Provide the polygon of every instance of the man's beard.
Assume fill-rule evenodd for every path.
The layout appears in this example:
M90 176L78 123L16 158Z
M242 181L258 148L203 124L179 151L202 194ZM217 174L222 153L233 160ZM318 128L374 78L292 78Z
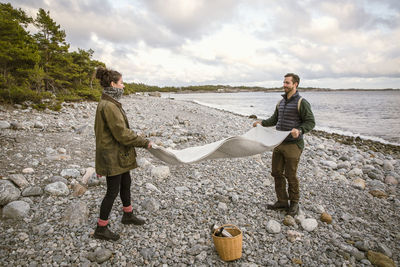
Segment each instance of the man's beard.
M286 94L290 93L294 88L295 87L284 87L284 90Z

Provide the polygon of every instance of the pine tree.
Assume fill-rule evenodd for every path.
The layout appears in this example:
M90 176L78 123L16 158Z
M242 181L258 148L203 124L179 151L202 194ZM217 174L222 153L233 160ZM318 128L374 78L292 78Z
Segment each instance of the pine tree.
M92 60L94 51L80 49L76 52L69 52L69 45L66 41L65 31L51 18L49 12L39 8L36 19L29 17L22 9L14 9L11 4L0 3L0 101L19 103L28 100L37 106L43 107L42 98L53 98L56 94L58 101L69 100L78 101L82 99L96 100L100 97L101 89L97 80L92 77L97 66L106 66L103 62ZM33 35L26 30L31 25L35 25L39 31Z
M26 30L27 25L32 22L32 18L28 17L22 9L15 9L9 4L0 3L0 88L10 88L11 85L17 85L19 86L29 84L29 76L33 73L35 65L39 62L40 57L37 51L37 47L33 39Z
M67 44L65 39L66 37L65 31L50 17L49 11L46 12L44 9L40 8L38 12L37 17L34 22L39 31L34 37L38 45L41 58L39 66L43 69L45 76L44 78L45 90L56 92L62 89L71 89L71 84L68 79L68 74L67 69L70 62L68 54L69 44Z

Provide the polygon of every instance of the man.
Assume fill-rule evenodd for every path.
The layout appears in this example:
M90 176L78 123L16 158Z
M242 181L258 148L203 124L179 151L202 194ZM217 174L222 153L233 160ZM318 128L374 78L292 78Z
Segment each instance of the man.
M258 123L265 127L276 125L276 129L282 131L291 131L287 138L278 146L273 150L272 161L272 170L271 175L274 177L277 202L266 207L269 209L276 210L283 209L288 210L288 214L293 216L299 213L299 180L297 176L297 169L299 161L304 145L303 135L313 129L315 125L314 115L313 115L310 104L305 99L301 98L297 90L300 80L299 76L293 73L289 73L284 76L283 88L285 93L282 95L283 99L278 102L274 113L269 119L254 122L253 126L256 127ZM286 179L288 182L288 190L286 190ZM290 206L288 202L290 199Z

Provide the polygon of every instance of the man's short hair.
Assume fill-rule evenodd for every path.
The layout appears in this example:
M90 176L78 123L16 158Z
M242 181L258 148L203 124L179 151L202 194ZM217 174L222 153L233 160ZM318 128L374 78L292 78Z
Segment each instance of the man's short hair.
M292 73L288 73L283 77L287 78L285 77L292 77L292 81L293 83L297 83L297 87L298 87L300 82L300 77L296 74Z

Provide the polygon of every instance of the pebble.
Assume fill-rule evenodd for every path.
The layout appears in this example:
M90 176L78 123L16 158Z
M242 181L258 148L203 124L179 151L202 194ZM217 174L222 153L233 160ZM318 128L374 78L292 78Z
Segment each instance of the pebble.
M348 172L347 176L351 178L355 177L364 175L363 174L363 171L361 169L357 168L353 168L350 172Z
M157 187L150 183L146 183L145 187L149 190L154 191L158 193L162 193L161 192Z
M24 125L22 123L16 122L11 122L10 124L10 128L14 130L20 130L24 129Z
M108 249L106 249L102 248L104 249L99 249L94 252L88 254L87 256L89 260L93 262L98 262L96 263L101 264L104 262L108 260L112 257L112 251Z
M34 128L40 128L40 129L44 128L44 124L42 122L38 121L37 120L34 124Z
M369 193L373 196L377 198L386 198L388 197L387 193L386 193L381 190L370 190Z
M292 226L296 225L296 222L294 218L290 215L286 215L284 219L283 224L287 226Z
M399 183L396 178L395 178L392 176L388 175L387 177L386 175L385 182L386 184L391 185L398 185Z
M386 160L383 162L383 170L386 171L393 171L394 169L394 167L390 161Z
M151 175L159 179L163 179L167 178L170 174L170 170L168 166L156 166L158 167L153 167L151 170Z
M220 210L224 211L228 210L228 208L227 204L223 202L219 202L218 206L218 210Z
M352 182L352 186L357 189L362 190L364 190L366 186L365 181L361 178L357 178Z
M347 169L351 168L351 163L347 161L344 161L337 164L337 169Z
M356 241L354 244L355 247L360 250L366 252L371 249L371 244L367 241Z
M294 218L296 222L296 223L300 224L306 219L304 214L299 214L294 217Z
M332 216L329 214L325 212L321 214L320 219L323 223L324 222L328 224L331 224L332 222Z
M141 204L141 205L143 208L143 209L151 212L155 212L159 210L160 206L158 202L158 201L153 198L146 198Z
M332 169L337 169L338 167L336 162L332 161L323 160L319 163L321 163L321 165L328 167Z
M301 240L301 239L303 235L299 232L292 230L288 230L287 233L287 238L290 242L294 242L300 240Z
M154 253L154 249L152 248L144 248L140 250L140 253L144 259L149 260L153 257Z
M87 188L78 183L76 183L75 185L74 183L72 190L73 190L73 194L71 194L75 197L78 197L84 195L87 190Z
M325 212L325 208L321 205L315 205L314 207L314 211L319 214L323 213Z
M60 176L53 176L48 180L48 184L49 183L61 182L67 185L69 184L68 180Z
M266 229L269 233L276 234L281 232L281 227L279 223L280 222L278 222L274 220L269 220L271 221L268 221L266 225Z
M391 258L393 254L391 250L384 244L380 244L382 243L378 244L378 252L380 252L384 254L390 258Z
M35 172L33 168L26 168L21 171L25 174L33 174Z
M83 225L87 224L88 223L89 211L87 204L81 201L79 201L74 203L70 204L71 205L65 209L63 216L63 220L67 222L70 226Z
M396 266L392 259L391 259L387 256L381 253L370 250L370 251L367 252L367 257L370 262L375 265L385 267L394 267Z
M149 169L147 168L152 167L152 165L148 159L144 158L137 158L136 160L139 167L143 168L144 169Z
M307 218L309 219L306 219L302 221L301 220L301 224L302 228L308 232L314 231L318 226L318 224L317 220L316 220L312 218Z
M82 184L87 184L90 178L92 178L95 174L95 168L92 167L88 167L85 171L85 173L81 179Z

